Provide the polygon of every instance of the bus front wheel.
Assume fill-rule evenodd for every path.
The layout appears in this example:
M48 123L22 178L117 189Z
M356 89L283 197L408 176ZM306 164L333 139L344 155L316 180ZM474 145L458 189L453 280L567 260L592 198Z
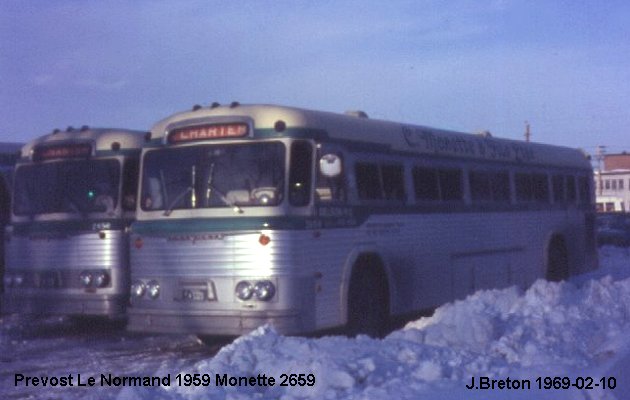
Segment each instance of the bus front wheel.
M349 336L355 336L359 334L365 334L372 337L381 337L387 332L389 320L389 295L387 287L387 280L385 275L380 268L374 265L374 262L368 262L355 267L352 274L348 292L348 321L347 328Z

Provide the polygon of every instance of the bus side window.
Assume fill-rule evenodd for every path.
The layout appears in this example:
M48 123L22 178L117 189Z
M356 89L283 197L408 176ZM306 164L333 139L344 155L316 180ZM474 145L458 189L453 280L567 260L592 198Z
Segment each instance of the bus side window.
M139 159L129 159L124 162L123 168L122 203L123 210L128 211L135 211L137 195L138 178L139 168Z
M565 201L566 195L566 191L564 183L564 176L560 175L554 175L552 178L553 199L554 203L561 203Z
M522 202L528 202L533 200L533 192L532 185L531 174L521 173L515 173L515 181L516 197L517 201Z
M548 179L546 174L538 173L533 173L532 176L532 181L533 197L536 202L543 203L549 203L549 184Z
M442 169L438 170L441 197L443 201L459 201L463 200L462 175L462 170L458 169Z
M379 170L378 165L373 163L358 162L355 166L355 173L359 199L364 200L378 200L383 198L383 193L381 185Z
M492 194L490 182L490 174L486 172L474 171L469 171L469 181L471 196L472 201L476 202L491 201L492 199Z
M576 188L575 177L571 175L566 175L566 183L567 197L567 201L571 203L575 203L576 199Z
M328 203L332 202L341 203L346 201L346 182L344 178L344 172L337 176L332 177L326 176L321 172L319 162L316 167L318 171L317 176L315 198L318 203ZM340 155L338 153L337 155L343 166L343 161Z
M305 206L309 204L311 187L311 173L312 167L313 149L310 143L305 141L295 141L291 147L291 157L289 183L289 200L291 205L296 206Z
M499 202L510 203L510 183L509 176L508 172L502 171L504 172L496 172L491 174L490 179L491 183L492 197L495 202Z
M403 166L401 165L382 165L381 170L384 195L386 200L404 201L406 196L405 194Z
M412 171L413 180L415 195L417 200L426 201L435 201L439 200L439 190L437 169L422 167L414 167Z
M487 202L489 201L502 203L506 203L510 201L510 197L509 174L504 171L469 171L469 180L472 202Z

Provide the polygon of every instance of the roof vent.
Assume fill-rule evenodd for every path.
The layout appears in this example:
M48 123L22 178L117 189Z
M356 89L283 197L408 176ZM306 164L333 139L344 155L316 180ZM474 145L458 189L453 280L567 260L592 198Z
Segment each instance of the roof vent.
M233 101L232 103L231 101L230 108L235 108L241 105L240 104L240 103L236 101Z
M210 105L210 109L211 108L213 109L216 108L220 106L220 103L218 102L214 102Z
M366 112L359 110L350 110L345 112L345 115L351 116L359 118L369 118L368 114Z
M493 137L490 131L489 130L486 130L482 131L476 132L476 135L485 138L491 138Z

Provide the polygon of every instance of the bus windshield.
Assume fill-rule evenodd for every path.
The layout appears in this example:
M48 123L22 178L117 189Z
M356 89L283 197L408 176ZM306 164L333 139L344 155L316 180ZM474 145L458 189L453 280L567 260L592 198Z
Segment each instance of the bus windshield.
M281 203L284 191L285 147L281 142L266 142L262 143L203 145L155 150L146 153L143 165L143 185L141 199L142 210L163 210L166 216L176 209L231 207L241 213L240 206L274 206Z
M86 160L55 162L21 166L17 168L15 178L14 211L15 215L24 216L53 213L78 213L111 212L117 207L120 176L120 163L113 159L99 160L92 159Z

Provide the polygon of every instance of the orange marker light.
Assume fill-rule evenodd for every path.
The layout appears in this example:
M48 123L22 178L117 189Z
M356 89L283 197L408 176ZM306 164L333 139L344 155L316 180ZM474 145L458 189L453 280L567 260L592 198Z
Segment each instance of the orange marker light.
M261 245L266 246L271 241L270 237L264 234L261 234L258 241Z

